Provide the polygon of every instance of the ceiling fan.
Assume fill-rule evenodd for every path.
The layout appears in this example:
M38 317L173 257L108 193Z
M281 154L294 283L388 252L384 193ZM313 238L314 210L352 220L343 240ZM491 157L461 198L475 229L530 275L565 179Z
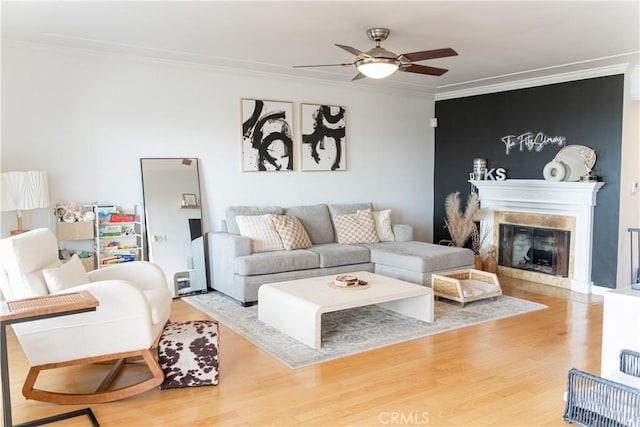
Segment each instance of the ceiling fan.
M380 42L385 40L390 35L390 30L385 28L372 28L367 31L368 38L376 43L376 47L364 52L352 47L339 44L335 45L357 56L353 63L314 65L308 65L292 66L296 68L327 67L336 66L349 66L354 65L359 73L351 80L357 80L366 77L377 79L385 78L397 71L439 76L447 72L447 69L414 64L414 62L438 58L458 55L456 51L450 48L435 49L402 54L398 55L381 47Z

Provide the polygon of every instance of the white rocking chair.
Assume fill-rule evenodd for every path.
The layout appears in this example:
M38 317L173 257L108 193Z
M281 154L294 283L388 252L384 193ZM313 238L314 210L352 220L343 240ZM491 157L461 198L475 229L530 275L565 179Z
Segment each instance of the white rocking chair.
M51 293L43 271L47 268L47 274L57 268L67 268L58 259L58 245L55 237L49 229L38 229L0 240L0 288L5 299L12 300L71 292L88 291L100 302L97 311L12 325L18 339L31 366L23 387L23 395L28 399L65 404L88 404L106 402L126 398L158 386L163 380L163 374L151 350L169 318L172 299L163 271L154 264L140 261L118 264L86 273L86 282ZM107 361L115 362L112 371L93 393L67 393L41 390L34 387L40 371L68 366ZM152 375L148 379L114 390L110 387L126 358L140 358L145 362Z

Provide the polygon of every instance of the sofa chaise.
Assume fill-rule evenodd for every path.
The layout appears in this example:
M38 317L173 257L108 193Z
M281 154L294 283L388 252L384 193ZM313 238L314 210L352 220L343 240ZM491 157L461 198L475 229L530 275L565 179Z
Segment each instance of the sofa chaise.
M288 207L270 206L233 206L226 209L221 231L208 233L209 264L212 287L246 305L257 302L259 288L262 284L325 275L331 275L357 271L369 271L430 287L432 273L474 267L474 253L468 249L445 246L412 240L413 230L411 226L398 224L390 227L384 242L376 237L373 241L344 245L345 238L340 236L335 221L367 211L374 213L371 203L327 204ZM252 239L242 235L238 222L249 216L267 216L271 215L296 217L308 235L311 244L303 249L257 251Z

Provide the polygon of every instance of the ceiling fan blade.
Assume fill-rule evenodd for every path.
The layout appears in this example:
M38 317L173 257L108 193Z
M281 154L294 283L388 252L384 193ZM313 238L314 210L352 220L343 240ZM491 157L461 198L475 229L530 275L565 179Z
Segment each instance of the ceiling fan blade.
M450 48L441 48L443 49L438 49L408 53L400 55L400 57L404 57L413 62L444 57L454 56L458 55L456 51Z
M292 66L292 68L302 68L319 67L323 67L342 66L351 66L354 64L352 63L341 63L339 64L331 64L311 65L302 65Z
M344 50L357 56L360 56L369 57L371 56L355 48L349 46L337 44L334 45Z
M409 72L423 74L438 76L442 75L448 71L447 69L426 66L414 64L410 64L408 65L404 65L400 66L399 71Z
M366 77L365 75L359 72L352 80L353 81L361 79Z

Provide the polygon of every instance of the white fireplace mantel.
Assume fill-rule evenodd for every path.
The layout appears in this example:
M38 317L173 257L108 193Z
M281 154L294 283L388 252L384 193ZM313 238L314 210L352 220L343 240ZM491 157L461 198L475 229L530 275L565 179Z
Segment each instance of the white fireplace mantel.
M571 237L574 241L574 260L573 277L571 277L571 289L578 292L591 293L592 284L591 277L591 267L593 224L593 210L596 203L596 193L605 184L601 182L554 182L543 180L513 179L502 181L468 181L478 189L481 207L494 211L522 212L540 214L571 216L576 218L576 226L575 235ZM493 226L493 214L484 220L488 222Z

